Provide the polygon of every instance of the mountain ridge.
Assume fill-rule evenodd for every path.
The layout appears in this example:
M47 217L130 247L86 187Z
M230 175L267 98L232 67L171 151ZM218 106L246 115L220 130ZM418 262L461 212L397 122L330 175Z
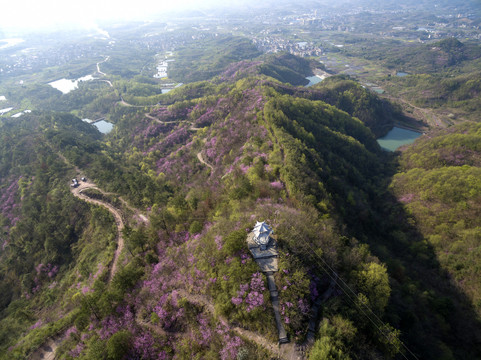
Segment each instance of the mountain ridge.
M437 286L441 275L432 253L415 234L408 252L396 257L393 250L406 247L407 237L417 231L407 222L394 220L406 216L400 203L392 197L385 200L390 178L395 171L391 156L381 150L372 131L386 126L385 116L397 110L350 79L334 77L309 89L288 85L269 77L252 73L252 63L239 63L232 78L193 83L167 93L160 104L147 110L140 108L127 109L106 140L78 118L65 114L28 113L17 122L3 121L1 126L19 130L26 140L13 143L4 135L1 170L11 182L0 187L0 194L16 200L5 211L21 217L2 216L12 235L1 255L18 268L8 270L3 264L2 275L15 285L3 308L1 321L11 333L1 333L6 358L21 358L33 352L47 336L68 335L56 353L62 358L117 358L124 355L140 358L190 358L197 354L228 359L244 356L268 359L269 351L232 330L233 326L260 333L270 342L277 339L267 288L246 248L246 231L258 220L268 220L274 227L279 245L279 272L274 276L279 289L281 316L292 342L303 343L308 329L309 310L330 285L333 268L342 280L322 306L318 335L309 355L312 359L323 355L344 358L395 358L407 353L401 341L419 356L433 359L448 349L458 356L477 354L471 339L450 338L449 327L460 325L446 310L459 314L459 308L434 301L443 296L460 296ZM46 140L71 163L79 167L104 190L125 197L130 204L148 212L150 223L140 226L130 219L124 232L126 250L120 256L122 265L109 286L107 282L109 260L115 248L115 226L109 213L76 200L67 189L73 170L48 147L35 148L27 139ZM48 237L42 224L30 220L42 213L47 223L79 216L69 237L54 232ZM416 250L422 256L413 265L422 269L425 261L435 282L417 282L413 272L406 270L406 257ZM214 310L231 323L221 323L198 302L191 301L185 293L206 295ZM21 253L25 257L33 245L39 249L26 269L13 259ZM54 296L61 298L60 310L42 313ZM439 329L435 336L428 335L409 320L414 318L430 330ZM30 187L17 179L21 172L34 177ZM31 207L20 202L22 192L36 201ZM57 212L52 208L51 199L63 199ZM91 243L99 236L107 240L91 249ZM17 153L29 156L8 157L11 145ZM21 305L26 305L27 316L20 316ZM56 253L63 246L68 257ZM58 266L56 274L49 275L54 266ZM58 240L57 249L48 244Z

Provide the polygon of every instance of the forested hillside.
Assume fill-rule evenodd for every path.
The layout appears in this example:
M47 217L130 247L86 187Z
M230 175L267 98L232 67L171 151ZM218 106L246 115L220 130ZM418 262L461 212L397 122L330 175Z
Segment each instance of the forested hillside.
M465 292L479 315L481 303L480 285L478 279L478 261L480 229L480 144L481 128L479 124L467 123L427 136L411 148L405 151L400 159L401 165L400 171L394 178L391 186L399 201L403 203L412 221L416 223L425 240L425 245L433 247L443 268L447 271L455 284Z
M74 15L68 6L51 8L45 0L40 7L3 6L0 35L0 360L275 360L421 360L481 359L481 287L480 279L481 204L481 8L478 0L438 0L242 1L186 1L110 4L108 0L90 7L80 2ZM45 31L35 31L36 21L45 23ZM47 30L63 23L61 31Z
M279 290L281 318L291 343L299 343L309 359L328 358L427 358L476 358L479 335L478 315L471 308L477 301L474 266L467 273L457 261L474 249L476 225L476 173L476 128L466 125L459 134L426 139L401 157L402 171L388 187L395 170L394 159L379 148L374 135L401 115L398 109L345 77L336 77L310 88L299 88L258 73L258 63L243 61L209 81L190 84L168 92L156 107L119 110L115 130L105 138L74 115L34 112L19 120L2 120L1 163L2 232L1 351L3 359L21 359L37 353L50 337L59 343L55 353L61 359L177 358L268 359L278 338L267 284L247 248L246 237L257 221L267 220L275 230L279 253L279 270L274 277ZM106 208L90 205L74 197L67 185L78 170L85 174L103 190L86 193L122 210L126 223L123 233L125 244L118 271L111 270L116 243L116 225ZM444 186L423 189L418 183L419 177L443 179L441 164L453 161L452 179L457 182L462 171L465 195L445 192ZM472 220L446 210L442 213L456 223L447 235L418 205L418 200L434 209L454 200ZM457 148L474 147L451 158L439 150L437 155L421 150L434 144L443 149L448 143ZM446 284L445 268L473 295L468 300L455 284ZM319 324L314 343L306 343L310 321ZM464 240L453 251L449 238L462 233ZM279 69L296 59L269 60ZM453 252L437 263L437 251ZM148 214L148 222L138 220L141 213ZM463 136L463 144L449 136ZM419 156L435 156L427 161ZM320 316L312 318L314 308Z

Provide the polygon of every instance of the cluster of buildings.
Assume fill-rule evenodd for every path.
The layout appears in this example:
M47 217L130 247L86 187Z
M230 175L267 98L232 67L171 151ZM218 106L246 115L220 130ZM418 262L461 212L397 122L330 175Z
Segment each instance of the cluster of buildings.
M0 57L0 74L4 75L8 74L17 75L28 74L37 71L41 71L48 67L65 65L77 60L98 56L98 48L94 48L92 45L78 44L68 44L57 48L54 46L40 49L32 47L23 49L18 51L16 47L12 47L4 50Z
M321 31L333 31L346 33L373 34L389 37L417 40L421 41L434 40L455 37L459 39L481 39L480 22L474 14L467 13L449 14L448 8L440 10L427 21L418 23L406 21L413 9L398 9L392 10L357 7L351 9L345 8L325 10L318 10L293 12L289 15L279 16L274 13L269 15L261 14L254 19L258 22L263 24L264 29L254 36L254 41L261 50L269 52L287 51L299 56L315 56L321 51L313 46L308 49L303 49L282 39L282 34L286 35L293 33L299 35L303 32L314 33ZM265 36L270 33L274 36Z
M157 66L157 73L152 76L155 78L163 78L167 77L168 62L164 60L163 60L159 62Z
M252 40L258 49L266 53L288 52L294 55L302 57L313 56L319 56L323 53L321 47L317 46L310 42L293 42L280 37L254 37Z

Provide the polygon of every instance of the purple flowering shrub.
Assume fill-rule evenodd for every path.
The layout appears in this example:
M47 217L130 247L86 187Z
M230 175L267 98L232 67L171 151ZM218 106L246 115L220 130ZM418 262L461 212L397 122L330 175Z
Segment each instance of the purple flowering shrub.
M233 80L237 80L243 77L258 73L257 69L258 65L262 64L262 61L251 61L245 60L239 62L233 63L228 66L219 77L221 81Z
M75 348L70 351L69 354L71 357L76 358L80 356L85 347L85 344L83 343L78 343L75 347Z
M230 167L243 152L243 147L252 137L260 138L259 143L266 137L266 129L258 124L256 114L262 107L264 103L264 98L259 90L253 89L244 90L234 89L225 97L220 98L207 104L201 103L197 104L191 115L198 116L192 120L196 123L210 123L209 132L203 150L206 160L216 168Z
M167 176L167 178L178 183L190 182L196 174L200 173L205 168L197 159L194 149L194 143L191 141L181 146L167 156L159 158L156 162L156 171L158 174L162 173Z
M185 274L180 271L180 266L178 262L182 261L183 256L180 245L175 247L166 249L164 248L159 249L159 261L157 264L153 265L149 275L143 282L141 291L145 292L145 296L152 302L151 307L155 306L157 301L160 301L163 293L168 293L172 290L181 287L185 284L186 278ZM185 233L185 236L188 240L188 233Z
M1 232L8 233L8 230L15 225L19 221L18 210L20 202L18 200L18 196L19 182L22 178L22 176L18 177L20 178L15 178L3 185L0 185L0 230L5 230ZM4 242L1 245L3 249L6 245L8 240L4 238ZM1 221L2 217L5 221Z
M208 278L208 272L204 268L202 261L199 257L204 251L204 237L208 239L213 227L207 223L201 233L192 235L187 232L159 232L159 242L157 251L159 262L149 267L149 273L132 292L126 295L122 304L116 307L114 312L102 319L98 325L91 326L90 331L94 331L101 341L107 341L120 331L128 331L131 337L128 356L133 358L152 359L171 359L173 353L175 358L189 358L204 353L217 353L220 359L236 359L239 349L245 344L231 329L229 325L212 319L200 306L183 297L181 290L194 294L202 294L211 286L217 286L217 279ZM242 250L230 264L234 262L241 266L249 268L248 272L252 275L252 261L247 260L247 254ZM264 282L258 275L254 275L249 293L265 289ZM251 295L247 301L253 306L260 306L257 302L264 302ZM82 353L84 346L80 345L70 352L71 356ZM223 246L223 240L217 237L217 243ZM211 239L216 247L215 240ZM225 261L221 264L227 266Z
M155 122L151 123L141 131L140 131L136 137L136 145L141 146L145 144L149 144L152 140L152 139L156 139L159 135L167 135L176 127L175 123L164 124L160 124Z
M216 333L221 337L222 344L222 348L220 352L220 360L236 360L239 348L243 345L243 341L237 336L232 334L229 330L228 325L222 322L218 325L216 329Z
M236 297L232 297L231 300L234 305L238 306L245 303L245 309L248 313L256 308L262 307L263 311L265 309L264 302L264 296L266 289L263 276L260 272L255 272L252 276L250 283L246 284L240 284L240 291L237 291Z
M183 359L199 357L202 354L215 358L225 360L236 360L240 349L245 349L245 344L239 336L231 330L230 326L221 320L215 321L203 314L199 314L191 319L196 322L189 331L183 334L182 338L178 338L174 346L175 358Z
M260 273L258 268L247 248L245 241L246 230L236 230L225 236L218 235L221 228L237 224L213 224L198 240L200 245L193 249L194 255L191 259L194 269L191 273L196 274L195 284L200 284L198 291L202 293L206 293L213 298L214 305L217 310L232 321L237 322L242 326L253 328L258 327L263 333L269 333L276 329L269 326L273 320L273 313L269 310L269 293L267 289L265 276Z
M230 102L228 98L224 97L221 97L217 99L212 99L208 98L202 100L196 104L189 115L189 118L194 122L195 126L202 127L208 126L212 124L216 121L223 119L228 115L230 107Z
M101 263L97 263L97 269L95 273L89 273L88 276L84 276L80 273L77 274L76 282L70 287L76 289L80 291L84 295L86 295L94 292L96 281L105 281L108 271L108 267Z
M153 309L153 313L156 315L155 319L157 324L164 329L168 331L178 331L183 327L184 314L185 310L179 303L180 298L177 292L175 290L170 294L166 293L162 295L157 303Z
M183 155L191 150L192 141L188 144L189 139L191 140L194 132L188 129L191 127L188 121L189 115L192 110L189 102L183 102L168 106L162 106L152 110L149 116L156 118L165 123L159 123L146 117L138 121L133 133L132 144L134 152L140 155L145 159L142 163L158 173L170 174L177 170L172 168L173 164L179 159ZM195 163L192 161L190 165L183 168L188 172L188 168Z
M120 332L128 332L130 340L126 356L133 359L144 359L148 360L167 359L172 358L166 354L172 350L172 339L153 332L141 324L136 318L136 314L141 308L141 304L135 294L127 294L124 303L116 307L113 313L103 318L100 323L93 321L88 329L88 333L84 333L80 336L81 341L70 353L71 357L76 357L81 353L88 341L93 335L101 341L107 342L116 334Z
M311 283L307 273L294 257L286 253L280 252L279 271L276 275L276 282L279 288L280 308L280 313L286 327L286 330L290 331L298 336L304 335L307 330L306 324L308 317L311 303L310 292L310 287Z
M41 320L39 320L28 329L32 330L40 327L44 324L43 320L39 319Z
M251 166L251 162L257 158L262 158L263 165L267 166L267 157L266 152L272 148L272 143L268 138L268 131L257 120L257 114L263 107L265 100L261 89L240 87L231 90L227 89L226 95L217 97L206 97L199 100L186 101L167 106L161 106L151 111L150 115L167 123L163 124L142 120L138 126L133 144L138 152L135 157L142 155L142 167L152 171L178 184L187 184L195 186L200 183L215 186L216 179L205 178L213 173L217 175L227 175L237 168L246 173ZM205 172L206 166L200 163L196 156L200 152L207 163L213 166L213 172ZM271 190L281 190L275 182L279 179L270 179L274 184ZM205 128L200 131L191 130L191 126Z
M109 338L114 334L121 330L127 329L131 332L135 332L135 318L133 313L131 307L127 305L121 306L119 305L115 310L114 314L108 316L103 319L98 330L98 334L101 340L105 340Z
M270 182L271 187L274 189L278 190L282 190L284 189L284 185L281 181L277 180L277 181Z
M212 327L207 316L203 314L198 314L196 318L198 325L197 341L200 345L205 346L209 346L209 345L214 334Z
M161 106L152 110L150 115L164 122L180 120L185 120L189 115L192 110L191 102L187 101L182 102L177 102L172 105L168 106Z
M51 282L55 278L57 274L59 269L58 265L54 265L49 263L45 265L43 263L39 263L35 268L35 274L31 291L32 295L33 294L37 293L42 287L45 283ZM30 294L26 292L26 297L29 298ZM53 282L52 285L55 286L56 282Z
M158 174L162 173L170 180L180 183L201 181L196 176L203 173L205 166L200 163L197 158L197 152L200 150L205 160L214 167L214 171L220 173L225 166L229 167L227 171L228 174L237 163L240 154L243 159L247 156L254 158L262 152L254 150L249 146L243 147L251 138L255 138L258 143L262 144L267 136L267 130L257 124L255 112L262 107L264 100L259 90L234 90L225 97L216 98L208 98L197 103L193 108L172 110L172 106L168 107L162 107L153 111L152 114L163 121L177 121L175 128L168 133L160 133L157 125L150 125L142 131L145 136L144 145L135 144L138 148L143 150L152 169ZM192 141L196 134L185 121L185 115L193 122L194 126L210 126L206 132L203 144L200 140Z
M161 154L168 154L167 151L177 147L182 144L193 135L189 131L187 125L179 125L175 128L167 135L162 139L147 149L146 153L157 151Z

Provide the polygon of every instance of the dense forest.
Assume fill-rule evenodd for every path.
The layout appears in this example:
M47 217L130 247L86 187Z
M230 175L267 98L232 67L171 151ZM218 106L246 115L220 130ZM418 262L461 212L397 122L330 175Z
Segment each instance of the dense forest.
M310 359L473 359L481 357L481 291L478 279L481 189L479 160L481 128L477 122L467 122L423 135L413 146L392 154L382 150L376 140L396 123L410 120L402 108L346 75L332 76L311 87L303 87L320 63L285 53L262 55L249 40L239 37L202 38L195 46L180 46L169 68L169 79L187 83L162 94L162 83L122 67L122 57L106 64L110 81L81 84L78 90L61 96L47 85L27 85L9 95L18 100L34 110L18 118L0 117L0 359L42 358L45 347L54 346L57 359L270 359L276 356L278 335L268 283L248 250L246 238L258 220L272 225L277 246L279 270L273 275L278 289L280 319L288 335L292 353ZM435 73L440 65L447 72L475 64L480 55L477 46L448 39L423 50L413 46L406 58L394 53L382 54L386 65L419 67L419 74L389 80L394 93L400 81L419 87L427 76L439 79L439 105L463 102L463 109L477 104L477 78L461 82L461 75L448 79ZM80 117L101 115L116 124L111 133L103 135ZM76 192L71 179L80 175L96 186Z

